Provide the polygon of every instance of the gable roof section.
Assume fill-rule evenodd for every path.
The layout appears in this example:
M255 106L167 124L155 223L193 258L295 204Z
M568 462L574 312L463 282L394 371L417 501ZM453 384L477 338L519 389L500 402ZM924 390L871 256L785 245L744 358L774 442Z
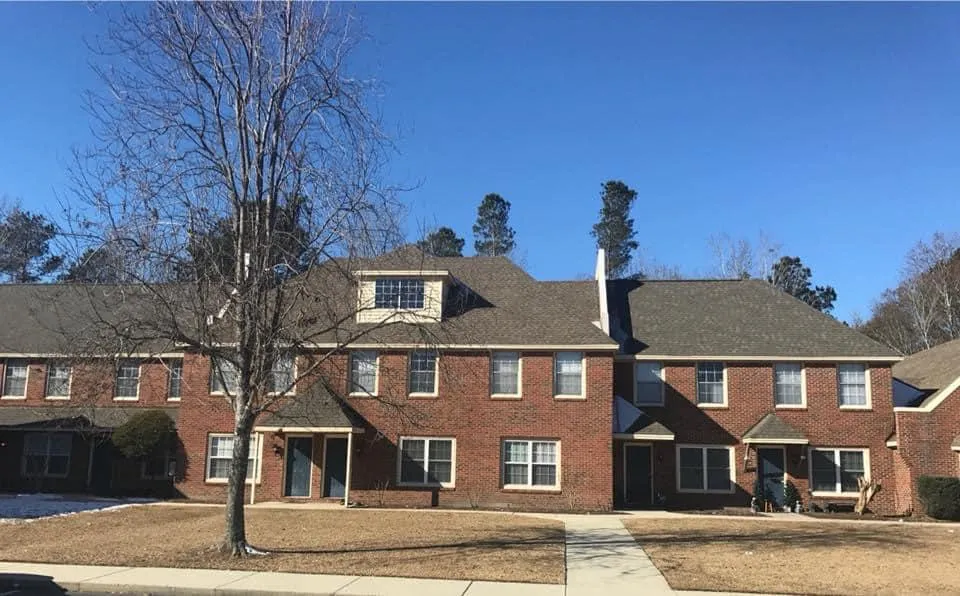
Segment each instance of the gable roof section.
M938 390L945 387L960 376L960 338L908 356L893 367L893 376L898 378L921 390Z
M684 358L712 357L721 358L834 358L894 361L901 359L896 352L760 280L700 280L654 281L615 280L609 282L611 334L620 338L623 351L630 354Z
M774 413L767 413L752 427L743 434L742 441L746 443L771 444L808 444L809 440L803 433L782 419Z
M257 431L280 429L286 430L301 429L328 429L327 432L334 429L343 430L362 429L365 425L363 418L340 397L327 389L321 382L316 382L303 393L285 402L274 412L264 414L255 427Z

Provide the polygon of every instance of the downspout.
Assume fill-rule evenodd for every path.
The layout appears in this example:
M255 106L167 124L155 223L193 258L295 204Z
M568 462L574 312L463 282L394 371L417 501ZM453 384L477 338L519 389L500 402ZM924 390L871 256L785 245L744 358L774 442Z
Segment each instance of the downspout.
M347 450L345 479L344 496L344 506L349 507L349 495L351 483L352 461L352 445L353 429L351 428L347 438Z
M605 249L599 248L597 254L595 276L598 286L598 296L600 313L600 328L608 335L610 335L610 326L607 295L607 283L606 264Z

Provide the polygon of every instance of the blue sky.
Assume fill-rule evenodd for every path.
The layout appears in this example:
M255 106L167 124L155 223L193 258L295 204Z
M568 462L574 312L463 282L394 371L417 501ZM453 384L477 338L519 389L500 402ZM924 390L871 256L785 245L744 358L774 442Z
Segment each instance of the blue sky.
M960 4L571 4L392 4L359 4L355 8L372 40L357 57L364 71L384 81L383 113L398 133L398 152L390 166L393 181L417 187L407 194L411 235L423 226L451 225L472 245L470 230L482 195L496 191L512 202L520 256L532 274L546 280L592 272L595 245L588 233L597 216L601 182L621 178L640 193L633 215L643 251L658 262L677 265L688 274L708 274L713 266L707 238L718 233L755 239L762 231L813 268L815 282L835 285L839 296L835 315L867 314L872 301L896 280L903 256L913 243L938 231L958 231L960 222ZM67 183L64 173L71 146L88 142L88 120L81 108L81 92L94 84L84 41L103 29L105 8L79 4L0 4L0 194L21 199L27 207L54 215Z

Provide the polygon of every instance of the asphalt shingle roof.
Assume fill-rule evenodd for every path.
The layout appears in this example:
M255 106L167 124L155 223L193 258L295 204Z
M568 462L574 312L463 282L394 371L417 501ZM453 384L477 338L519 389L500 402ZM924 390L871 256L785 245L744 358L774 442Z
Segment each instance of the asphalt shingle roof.
M149 411L141 407L84 407L60 406L55 407L27 406L8 406L0 408L0 427L15 428L35 428L77 430L113 429L122 425L134 414ZM178 408L155 408L165 413L176 423L178 415Z
M914 354L907 357L893 367L893 376L903 380L919 389L926 390L938 390L943 388L960 376L960 338Z
M649 281L615 280L608 282L612 334L620 340L625 352L667 356L821 357L898 358L896 352L760 280L717 280Z
M363 428L365 424L363 418L341 399L318 382L314 384L303 393L285 402L274 412L263 414L255 427L282 428L302 427L325 428Z
M782 419L774 413L766 413L757 423L744 433L742 440L752 442L763 442L776 443L782 441L808 441L807 437L800 431Z

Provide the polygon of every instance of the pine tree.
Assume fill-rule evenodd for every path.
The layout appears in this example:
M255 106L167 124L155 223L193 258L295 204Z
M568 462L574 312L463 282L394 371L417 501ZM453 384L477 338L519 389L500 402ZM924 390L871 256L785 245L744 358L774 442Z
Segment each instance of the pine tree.
M770 283L821 312L829 312L832 308L837 296L835 289L831 286L818 286L812 287L811 280L812 274L810 268L803 265L799 257L792 257L784 256L772 266L771 275L767 278Z
M425 238L417 243L418 247L424 252L431 255L439 257L463 257L462 251L465 243L464 239L458 237L453 229L448 227L441 227L428 234Z
M506 256L515 248L514 231L508 224L509 214L511 203L496 193L491 193L484 197L478 209L477 220L473 227L473 232L475 239L475 250L478 256Z
M10 282L19 283L35 282L55 272L63 266L64 260L62 256L53 253L50 244L57 234L56 227L42 215L31 213L15 207L0 224L0 275L6 275Z
M609 180L602 185L601 199L602 203L598 222L593 226L592 235L596 240L597 247L605 250L606 255L607 273L608 277L621 277L626 272L631 260L631 253L638 248L633 227L634 220L629 217L630 209L637 196L636 192L621 181Z

